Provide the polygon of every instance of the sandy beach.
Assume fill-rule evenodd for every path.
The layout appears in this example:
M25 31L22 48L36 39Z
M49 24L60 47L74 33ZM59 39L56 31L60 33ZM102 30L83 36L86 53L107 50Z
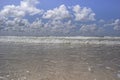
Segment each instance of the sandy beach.
M0 42L0 80L120 80L120 45L115 45L95 44L71 44L67 43L61 44L63 43L57 44L58 43L54 44L51 43L47 44L43 43L39 44L21 43L14 43Z

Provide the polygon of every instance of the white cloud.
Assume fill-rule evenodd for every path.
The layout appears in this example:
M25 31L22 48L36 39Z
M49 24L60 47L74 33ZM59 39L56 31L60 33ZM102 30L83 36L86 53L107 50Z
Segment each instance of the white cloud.
M0 16L11 17L22 17L26 14L25 13L22 9L21 11L19 6L11 5L7 5L7 7L6 5L2 11L1 9Z
M42 19L39 15L38 19L34 19L36 20L30 23L28 19L24 19L26 15L34 15L41 14L43 10L36 8L36 5L39 3L38 0L22 0L18 6L12 5L8 5L3 8L0 12L0 31L3 30L8 31L25 32L30 32L32 35L32 32L37 33L39 33L39 35L68 35L77 34L81 35L81 33L84 34L93 34L97 32L98 30L97 26L94 23L89 25L84 23L84 25L82 22L90 21L94 21L95 19L95 13L89 8L83 7L83 8L78 5L73 6L75 7L69 8L64 5L60 5L60 6L50 10L48 10L43 14L42 15ZM118 25L119 20L116 20L114 23L114 25ZM78 21L81 21L81 23L76 22ZM103 22L102 20L99 22ZM118 26L114 28L118 28ZM71 12L75 11L74 12L74 13ZM8 18L11 17L13 18ZM75 21L74 19L75 16ZM48 20L43 20L46 19Z
M29 24L29 28L27 29L26 27L26 32L30 32L33 33L31 32L36 33L43 34L43 32L45 32L44 26L44 22L40 19L38 17L36 20Z
M109 22L104 24L104 27L112 27L114 29L112 30L119 31L120 31L120 19L116 19L116 20L109 21Z
M113 24L114 26L114 30L120 31L120 19L116 19Z
M33 15L38 14L42 12L42 10L36 8L36 5L39 3L38 0L23 0L22 2L21 0L20 8L27 13L30 13L28 14Z
M57 8L52 9L54 10L48 10L48 11L44 13L43 18L48 19L57 19L55 20L59 19L63 19L71 17L70 16L70 15L69 11L68 11L66 6L64 5L62 5Z
M95 19L95 13L90 9L92 8L83 7L83 8L78 5L76 5L73 7L73 11L76 13L74 13L75 17L75 20L78 21L94 21Z
M30 28L33 29L40 31L42 30L43 27L44 29L44 24L41 19L37 19L32 23L30 24Z
M92 24L88 25L82 25L81 29L80 27L80 32L83 34L94 34L97 30L97 25L95 24Z
M73 33L71 32L76 26L71 23L71 20L64 22L60 20L53 20L51 21L50 21L44 25L45 29L49 31L48 32L52 33L53 34L64 34Z
M24 0L19 3L21 4L17 6L13 5L10 5L4 6L3 10L0 11L0 16L11 17L24 17L26 14L31 15L39 14L43 11L41 10L36 8L36 4L38 3L38 0Z
M21 31L25 32L28 28L29 30L29 26L30 24L27 19L14 18L13 20L8 20L5 22L5 26L3 30L8 31L19 31L17 32Z
M37 3L38 5L39 1L37 0L24 0L22 1L21 2L21 6L28 7L35 7Z

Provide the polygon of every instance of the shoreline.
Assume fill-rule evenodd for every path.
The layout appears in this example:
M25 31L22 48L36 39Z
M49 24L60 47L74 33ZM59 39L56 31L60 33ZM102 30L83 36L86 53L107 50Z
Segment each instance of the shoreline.
M81 36L77 37L33 37L19 36L0 36L0 42L4 42L15 43L32 43L37 44L42 43L46 44L44 43L48 44L52 43L55 44L59 44L63 43L64 45L64 43L69 44L102 44L115 45L119 45L120 43L120 37L79 37Z

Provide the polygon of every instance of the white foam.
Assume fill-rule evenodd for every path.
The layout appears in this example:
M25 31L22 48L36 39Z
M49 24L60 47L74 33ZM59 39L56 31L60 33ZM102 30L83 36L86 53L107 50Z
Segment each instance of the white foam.
M120 37L83 37L79 36L75 37L30 37L26 36L28 37L24 36L0 36L0 42L8 42L23 43L74 43L79 44L77 43L92 44L120 44Z

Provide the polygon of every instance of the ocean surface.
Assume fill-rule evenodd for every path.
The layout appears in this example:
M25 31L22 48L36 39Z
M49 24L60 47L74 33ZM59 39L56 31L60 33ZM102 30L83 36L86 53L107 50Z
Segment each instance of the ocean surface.
M70 37L27 37L23 36L21 37L13 36L0 36L0 80L120 80L120 37Z

